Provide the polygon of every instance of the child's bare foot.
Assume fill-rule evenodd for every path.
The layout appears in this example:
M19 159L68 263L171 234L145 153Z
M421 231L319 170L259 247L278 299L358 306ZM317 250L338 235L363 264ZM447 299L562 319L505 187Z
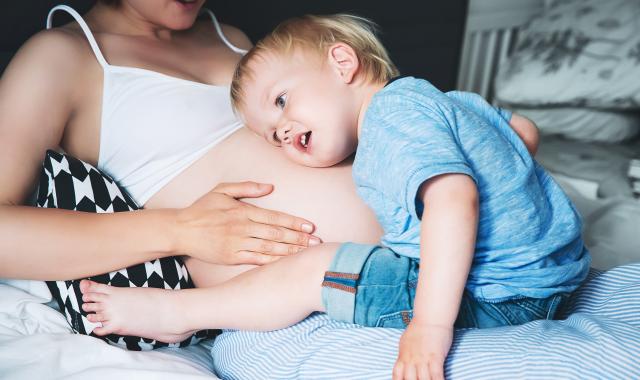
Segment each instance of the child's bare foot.
M84 303L81 308L89 313L87 317L93 323L101 322L104 327L97 327L92 331L97 335L101 336L112 334L138 336L163 342L170 343L181 342L195 331L187 329L185 321L181 320L180 315L183 311L180 305L179 299L175 297L175 291L152 288L123 288L106 285L87 280L82 280L80 286Z

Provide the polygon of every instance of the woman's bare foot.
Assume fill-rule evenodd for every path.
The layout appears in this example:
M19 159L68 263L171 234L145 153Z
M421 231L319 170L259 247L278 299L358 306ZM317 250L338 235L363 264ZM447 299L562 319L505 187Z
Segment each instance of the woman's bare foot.
M101 322L103 327L97 327L92 331L97 335L102 336L110 334L137 336L168 343L181 342L196 331L186 328L186 322L180 317L184 310L181 306L180 299L176 297L176 291L151 288L125 288L115 287L86 280L82 280L80 286L84 303L81 308L90 314L86 317L93 323Z

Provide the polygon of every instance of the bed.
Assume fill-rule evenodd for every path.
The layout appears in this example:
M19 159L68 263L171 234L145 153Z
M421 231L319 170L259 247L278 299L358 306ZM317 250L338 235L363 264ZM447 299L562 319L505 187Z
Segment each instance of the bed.
M640 378L640 266L640 248L633 238L640 236L640 203L633 194L633 185L628 176L630 161L640 153L640 140L628 140L620 145L577 141L551 135L543 138L538 158L552 173L573 199L585 220L585 237L594 254L594 265L601 270L627 264L607 271L593 270L588 281L563 311L563 321L538 321L521 326L497 329L460 331L457 335L445 368L447 377L454 379L511 379L515 378L616 379ZM330 320L322 314L314 314L301 323L288 329L265 333L226 331L216 339L183 349L161 349L144 352L127 351L90 337L74 334L62 314L58 312L44 283L31 281L0 281L0 379L102 379L111 378L154 379L216 379L216 375L224 379L388 379L401 330L364 328ZM499 104L493 84L500 68L509 58L520 26L552 4L541 0L471 0L458 88L479 93ZM616 176L602 176L616 167Z

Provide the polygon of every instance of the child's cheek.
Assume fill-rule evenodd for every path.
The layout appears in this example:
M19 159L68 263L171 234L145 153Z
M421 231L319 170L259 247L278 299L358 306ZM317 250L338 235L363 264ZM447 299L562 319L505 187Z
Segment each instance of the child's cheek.
M300 164L304 164L300 153L290 144L287 144L282 146L283 153L284 153L287 158L288 159L293 162Z

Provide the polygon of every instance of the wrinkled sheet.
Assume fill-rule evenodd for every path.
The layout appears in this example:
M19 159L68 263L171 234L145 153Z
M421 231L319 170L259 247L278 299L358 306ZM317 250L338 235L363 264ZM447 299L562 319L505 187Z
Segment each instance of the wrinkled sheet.
M0 284L0 378L5 380L22 379L28 380L39 379L172 379L203 380L217 379L213 372L211 357L209 353L211 342L184 349L163 349L145 352L133 352L109 345L101 340L91 337L73 333L63 315L48 304L49 300L37 286L38 282L13 282L12 285ZM20 288L21 285L36 294L31 294Z

